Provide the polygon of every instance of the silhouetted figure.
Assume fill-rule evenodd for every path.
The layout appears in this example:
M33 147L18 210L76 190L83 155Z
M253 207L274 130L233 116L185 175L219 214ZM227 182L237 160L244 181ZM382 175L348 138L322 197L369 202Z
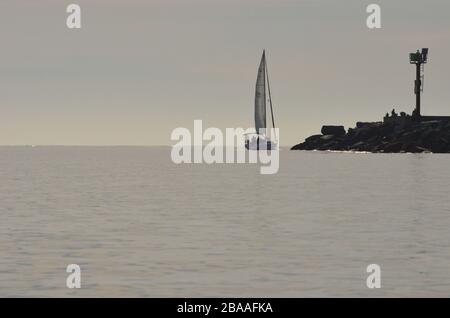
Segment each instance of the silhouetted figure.
M394 108L391 113L392 117L397 117L398 116L396 112L395 113L395 108Z

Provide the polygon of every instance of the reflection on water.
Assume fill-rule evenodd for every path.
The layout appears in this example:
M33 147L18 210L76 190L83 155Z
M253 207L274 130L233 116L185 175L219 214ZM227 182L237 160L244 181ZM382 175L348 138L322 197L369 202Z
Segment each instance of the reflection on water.
M180 296L272 296L276 297L329 296L448 296L450 291L450 184L449 155L361 154L280 151L280 173L273 175L260 175L258 165L243 164L199 165L176 165L170 160L170 148L152 147L0 147L0 296ZM73 262L82 267L82 290L66 289L66 266ZM366 265L378 263L382 270L382 288L377 290L366 289Z

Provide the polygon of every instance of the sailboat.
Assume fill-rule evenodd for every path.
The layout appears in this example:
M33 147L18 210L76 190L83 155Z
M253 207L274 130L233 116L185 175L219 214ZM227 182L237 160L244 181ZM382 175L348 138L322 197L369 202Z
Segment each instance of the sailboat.
M267 127L266 126L266 91L268 94L268 101L270 106L270 110L272 122L272 127L275 128L272 103L266 58L264 49L258 71L255 92L255 101L254 116L256 133L247 135L245 146L248 150L275 150L277 146L277 141L271 141L269 137L266 134ZM276 135L272 137L276 139Z

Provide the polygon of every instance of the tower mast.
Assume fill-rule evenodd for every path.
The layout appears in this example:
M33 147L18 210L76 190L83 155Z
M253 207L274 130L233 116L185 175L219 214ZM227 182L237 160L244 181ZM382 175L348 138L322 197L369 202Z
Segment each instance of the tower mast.
M413 114L414 117L419 118L421 117L421 103L422 79L422 71L423 65L427 63L428 53L428 48L423 48L421 53L418 49L416 53L410 53L410 64L416 64L416 75L414 91L416 96L416 105Z

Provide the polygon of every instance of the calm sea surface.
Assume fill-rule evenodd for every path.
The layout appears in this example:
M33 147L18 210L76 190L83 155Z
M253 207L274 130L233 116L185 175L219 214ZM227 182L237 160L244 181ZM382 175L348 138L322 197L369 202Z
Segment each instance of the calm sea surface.
M280 173L273 175L260 175L258 164L174 165L170 158L170 147L0 147L0 296L44 296L79 297L85 296L154 297L248 296L259 297L348 296L450 296L450 155L422 154L364 154L280 151ZM66 289L66 266L72 262L81 266L81 290ZM366 266L372 263L381 265L381 289L369 290L366 286Z

